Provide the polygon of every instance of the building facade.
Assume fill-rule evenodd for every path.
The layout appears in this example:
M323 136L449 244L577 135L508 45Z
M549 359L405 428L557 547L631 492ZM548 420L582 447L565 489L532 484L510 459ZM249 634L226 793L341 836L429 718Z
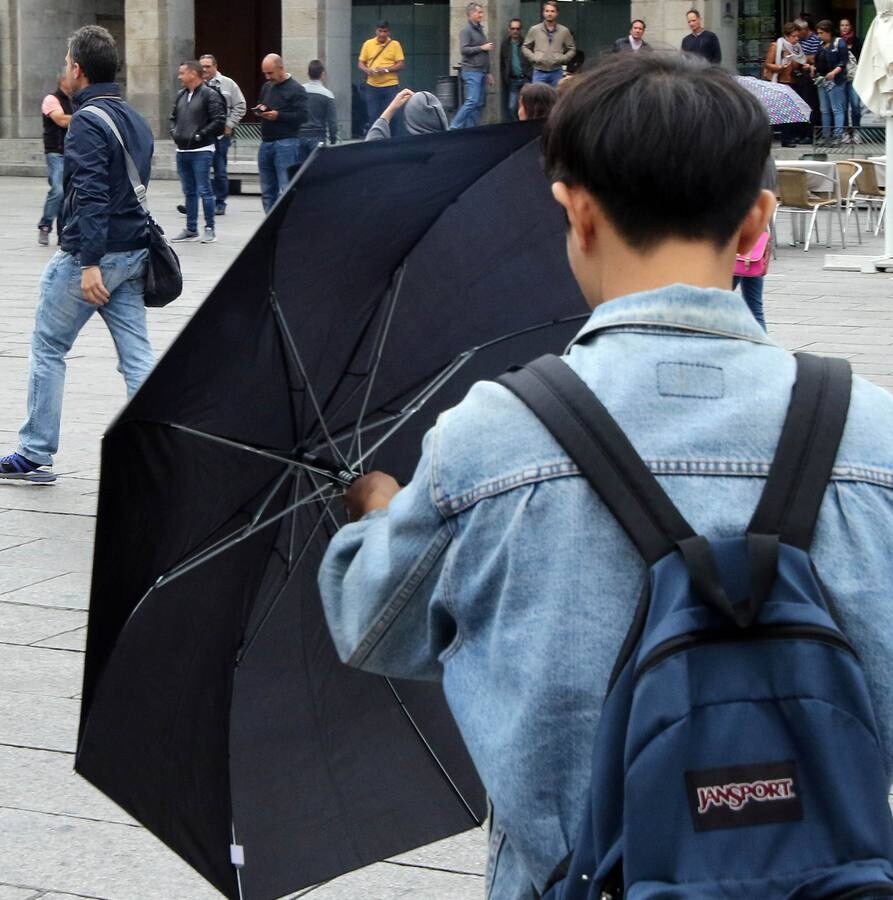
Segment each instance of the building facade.
M401 82L416 89L434 90L438 77L453 74L458 61L458 32L466 20L466 0L426 0L419 2L372 0L0 0L0 139L37 138L41 132L40 101L52 89L65 57L67 36L81 24L103 24L117 37L123 62L118 76L130 101L147 117L157 136L166 136L168 116L177 87L177 64L200 53L214 52L224 73L237 80L251 105L256 101L261 83L260 60L267 52L280 52L290 73L304 81L308 61L318 57L326 63L328 84L338 101L341 135L351 135L351 106L358 104L363 77L355 65L361 42L372 35L377 21L387 18L408 59ZM631 17L647 21L646 39L654 46L677 48L687 32L686 14L693 0L559 0L560 21L571 29L589 62L627 32ZM803 0L695 0L709 28L719 35L726 67L754 75L769 42L776 36L782 22L801 12ZM505 35L509 18L520 15L526 28L540 20L540 0L484 0L486 33L498 43ZM874 11L873 0L824 0L814 8L815 18L850 16L861 34ZM498 116L499 98L494 91L487 113L491 120Z

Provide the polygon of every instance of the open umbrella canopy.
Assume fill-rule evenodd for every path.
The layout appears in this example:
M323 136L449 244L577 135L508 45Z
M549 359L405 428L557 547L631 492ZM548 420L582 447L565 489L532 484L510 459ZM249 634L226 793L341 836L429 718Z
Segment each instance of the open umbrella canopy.
M472 382L549 350L560 352L588 313L566 262L563 220L541 169L536 122L318 150L103 439L99 504L77 769L160 837L228 897L272 898L474 826L485 816L483 791L437 684L398 682L348 669L337 660L321 610L315 575L328 540L342 522L342 482L374 465L408 481L418 458L422 436L440 411L460 400Z
M748 76L735 76L739 84L755 96L765 108L771 125L775 125L810 122L811 109L808 104L789 86L775 82L771 82Z

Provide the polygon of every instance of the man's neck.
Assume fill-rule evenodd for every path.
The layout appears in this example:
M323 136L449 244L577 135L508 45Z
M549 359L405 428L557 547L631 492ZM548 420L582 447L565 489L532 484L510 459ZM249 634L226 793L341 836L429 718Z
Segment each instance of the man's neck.
M543 24L545 29L548 31L553 32L557 29L557 23L549 23L544 20Z
M632 249L620 241L611 241L610 253L603 252L602 258L612 260L597 276L600 285L601 303L631 294L653 290L677 283L683 283L697 287L730 290L735 259L734 248L730 247L720 252L710 243L670 239L651 251L643 253Z
M692 32L694 36L700 36L705 30L706 29L702 26Z

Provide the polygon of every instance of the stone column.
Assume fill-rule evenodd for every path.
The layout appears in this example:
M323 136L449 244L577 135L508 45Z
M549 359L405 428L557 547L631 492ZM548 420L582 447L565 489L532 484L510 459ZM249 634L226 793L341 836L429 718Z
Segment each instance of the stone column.
M125 27L126 31L128 100L146 118L157 137L167 137L168 121L174 97L178 88L177 72L180 62L195 55L195 21L194 0L125 0Z
M17 30L17 2L0 2L0 138L17 137L18 124L16 120L18 83L17 48L18 41Z
M487 103L480 121L484 124L500 121L503 106L502 87L499 70L499 48L502 40L507 33L509 19L520 13L520 0L480 0L484 10L483 28L488 39L495 44L491 52L490 69L495 81L495 86L488 89ZM467 0L450 0L450 74L454 74L456 70L452 67L458 65L461 61L459 50L459 33L468 21L467 12Z
M335 95L339 124L339 134L343 137L350 137L351 89L351 69L353 61L351 51L351 0L282 0L282 55L288 72L300 83L307 81L307 67L310 60L317 58L326 66L326 84Z

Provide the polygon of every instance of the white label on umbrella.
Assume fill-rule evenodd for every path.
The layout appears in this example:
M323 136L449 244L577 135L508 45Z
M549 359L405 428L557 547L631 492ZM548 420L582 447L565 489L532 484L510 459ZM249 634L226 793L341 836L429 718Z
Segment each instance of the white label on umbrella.
M243 845L231 844L230 848L231 862L235 867L243 867L245 863L244 853L244 849Z

